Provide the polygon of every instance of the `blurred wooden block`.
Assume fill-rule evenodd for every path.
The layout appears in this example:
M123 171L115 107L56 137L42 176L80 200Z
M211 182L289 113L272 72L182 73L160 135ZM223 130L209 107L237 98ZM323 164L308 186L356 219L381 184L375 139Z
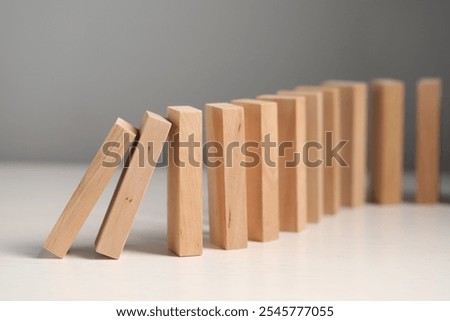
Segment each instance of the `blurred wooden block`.
M324 144L323 115L323 95L321 91L299 90L294 91L279 91L278 94L284 96L299 96L305 98L306 106L306 144L303 150L303 155L306 167L307 195L307 217L309 223L318 223L322 217L324 212L324 185L323 148Z
M168 119L173 123L169 133L168 164L168 248L179 256L197 256L202 254L203 246L203 236L202 221L203 215L202 156L202 114L201 110L188 106L168 107Z
M143 116L139 130L139 137L137 141L137 146L131 151L128 163L124 169L118 183L106 214L96 240L96 252L115 259L119 259L129 235L133 223L145 193L171 126L171 123L164 118L148 111Z
M249 99L232 100L233 104L243 107L244 111L245 125L245 143L256 145L246 150L250 153L256 153L260 162L249 164L246 169L247 204L248 240L264 242L278 239L279 235L279 219L278 170L276 166L278 155L278 151L276 147L271 148L265 143L265 137L276 144L278 139L277 103L273 102Z
M63 258L66 254L74 241L84 223L122 160L126 151L137 135L137 129L127 122L118 118L105 139L101 147L97 152L78 186L63 211L44 244L44 248L58 257Z
M338 88L340 92L341 112L341 138L349 142L344 146L341 154L348 166L341 167L341 195L342 205L353 207L361 206L365 204L366 196L366 175L367 167L366 163L367 159L366 153L367 137L367 84L363 82L357 82L333 80L324 82L325 87Z
M417 86L416 127L416 153L415 157L416 177L416 203L435 203L439 201L439 184L440 166L439 162L440 154L440 120L441 98L441 79L423 78L418 81Z
M209 145L208 150L208 190L209 210L210 238L212 243L224 249L238 249L247 247L247 213L246 190L246 168L240 163L245 160L240 149L245 140L245 124L243 108L239 106L226 103L206 104L205 111L207 141ZM212 143L216 147L214 150L215 160L211 161L211 147Z
M307 221L307 200L306 177L306 169L301 160L301 150L306 141L306 112L305 99L302 97L285 97L277 95L264 95L256 97L258 99L277 103L278 125L278 143L280 144L278 162L279 192L279 208L280 230L296 232L305 230Z
M370 155L371 179L371 200L381 204L396 204L402 202L403 164L404 126L404 100L405 92L404 83L397 80L379 79L371 82L371 151Z

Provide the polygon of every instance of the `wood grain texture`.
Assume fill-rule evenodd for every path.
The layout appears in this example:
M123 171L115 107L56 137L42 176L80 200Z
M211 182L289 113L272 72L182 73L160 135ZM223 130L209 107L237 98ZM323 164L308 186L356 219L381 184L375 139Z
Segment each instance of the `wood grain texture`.
M370 192L372 201L382 204L397 204L402 201L403 165L404 123L404 100L405 92L404 83L398 80L382 79L378 79L371 82L371 115L370 119L371 137L370 166L371 177Z
M132 150L128 162L128 167L125 167L120 178L99 232L96 241L96 251L101 254L116 259L120 257L132 227L134 221L145 193L171 126L171 123L164 118L148 111L143 116L139 130L139 137L137 140L137 147Z
M278 155L276 146L271 148L267 144L263 144L265 137L270 137L270 141L276 144L278 140L277 104L274 102L250 99L240 99L231 101L234 104L243 107L244 111L245 125L245 141L249 144L258 143L257 147L249 148L248 151L258 155L259 161L256 165L252 163L247 166L246 170L248 237L248 240L264 242L278 239L279 235L279 219L278 170L276 166Z
M358 207L364 205L366 201L367 151L367 84L363 82L332 80L324 82L325 87L339 88L341 107L341 135L342 139L348 141L342 150L341 154L348 166L341 167L341 198L343 206Z
M243 108L239 106L226 103L206 104L205 110L206 126L206 133L208 144L215 141L218 151L216 157L210 162L215 164L208 164L208 193L210 237L212 243L224 249L238 249L247 247L248 234L247 229L246 171L245 167L241 163L244 159L240 149L245 139L245 124Z
M170 250L179 256L197 256L202 254L203 246L203 233L202 229L203 207L202 161L202 114L201 110L188 106L168 107L168 118L172 125L169 135L168 162L168 231L168 246Z
M287 148L279 148L278 165L279 191L279 207L280 231L300 232L306 228L307 220L307 200L306 177L306 169L301 160L300 154L303 146L306 141L306 113L305 98L301 97L285 97L277 95L261 95L256 98L262 100L269 101L277 103L278 125L278 142ZM288 147L285 143L292 144Z
M122 160L126 151L137 135L137 129L133 126L122 119L118 118L105 139L88 168L81 181L66 206L49 235L44 245L45 249L61 259L65 256L80 230L120 163L115 166L105 166L104 162L111 163L118 159L113 159L104 152L113 152L120 156L120 161ZM107 148L107 144L116 144Z
M439 174L440 176L440 165L439 161L440 155L440 120L441 98L441 79L424 78L417 81L416 114L416 153L415 157L416 185L416 203L426 203L430 204L438 202L440 191L439 187L440 183Z

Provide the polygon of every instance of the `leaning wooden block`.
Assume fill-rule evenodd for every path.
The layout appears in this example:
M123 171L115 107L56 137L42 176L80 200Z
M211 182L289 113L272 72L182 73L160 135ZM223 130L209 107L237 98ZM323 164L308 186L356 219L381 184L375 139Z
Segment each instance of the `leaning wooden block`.
M246 192L246 175L245 166L240 162L245 161L240 149L245 139L245 126L244 115L242 107L226 103L206 104L206 130L208 149L207 163L208 169L208 192L210 235L211 243L225 249L238 249L247 247L247 215ZM215 156L213 161L211 154ZM214 154L212 151L214 146Z
M270 143L277 144L278 138L277 104L274 102L250 99L239 99L231 101L233 104L241 106L244 110L245 126L245 142L248 146L248 154L255 153L259 161L253 159L246 169L248 236L249 240L264 242L278 239L279 235L279 219L278 170L276 164L278 156L276 147L270 147Z
M381 204L393 204L400 203L402 199L403 166L404 124L404 102L405 90L403 81L384 79L379 79L371 82L371 151L370 155L371 177L371 200Z
M439 179L440 167L439 163L440 151L440 120L441 98L441 79L424 78L417 81L416 132L416 153L415 157L416 177L416 203L436 203L439 199Z
M168 248L179 256L197 256L202 254L203 245L202 224L203 210L202 161L202 112L198 109L188 106L168 107L168 119L173 123L169 133L168 164Z
M63 258L66 254L74 241L82 226L119 165L126 151L137 135L137 129L127 122L118 118L103 142L102 146L97 152L80 183L65 208L52 230L45 243L44 248L58 257Z
M280 230L296 232L305 230L307 221L307 200L306 177L306 169L301 160L301 151L306 141L306 114L305 99L302 97L285 97L277 95L264 95L256 97L258 99L277 103L279 154L278 159L279 195L279 206Z
M366 154L367 136L367 84L363 82L358 82L333 80L324 82L325 87L338 88L340 92L341 108L341 135L342 139L348 141L342 150L342 156L347 165L341 168L342 205L347 206L355 207L364 205L366 198L366 162L367 158Z
M121 255L135 218L159 157L171 126L171 123L164 118L148 111L143 116L139 130L139 137L137 141L137 145L131 152L127 166L123 171L104 219L96 240L96 252L112 258L118 259Z

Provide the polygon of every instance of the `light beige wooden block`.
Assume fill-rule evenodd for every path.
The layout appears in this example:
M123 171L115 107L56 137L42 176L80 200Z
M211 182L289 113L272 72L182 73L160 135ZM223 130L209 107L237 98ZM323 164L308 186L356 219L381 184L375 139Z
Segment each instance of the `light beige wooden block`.
M148 111L143 116L139 130L139 137L137 141L137 146L131 151L128 163L128 167L125 167L120 178L99 232L96 241L96 251L101 254L116 259L120 257L132 227L134 221L145 193L171 126L171 123L164 118Z
M246 168L240 163L245 160L240 149L245 139L245 124L243 108L239 106L226 103L207 104L205 110L207 143L211 146L211 142L215 142L214 149L217 155L208 167L208 192L209 210L210 238L212 243L224 249L238 249L247 247L247 212L246 189Z
M118 118L105 139L101 147L97 152L82 179L53 228L44 245L44 248L59 258L63 258L66 254L74 241L84 223L122 160L125 152L134 140L137 134L137 129L126 121Z
M371 115L370 119L371 123L371 151L370 155L371 181L370 192L372 201L382 204L396 204L402 202L403 160L404 130L404 102L405 90L403 81L385 79L379 79L371 81Z
M279 235L279 219L278 170L276 164L278 160L278 151L276 147L270 147L269 142L278 143L277 103L273 102L250 99L239 99L231 101L234 104L243 107L244 111L245 125L245 141L249 147L247 150L258 155L259 163L252 159L246 170L248 236L248 240L264 242L278 239Z
M202 157L202 114L201 110L188 106L168 107L168 119L173 123L169 133L168 164L168 248L179 256L197 256L202 254L203 246L202 220L203 214Z
M344 147L341 154L348 166L341 167L341 183L342 187L341 194L342 205L346 206L355 207L364 205L366 200L366 193L367 157L366 153L367 139L367 84L363 82L333 80L324 82L324 86L338 88L340 92L341 110L341 138L349 142Z
M306 141L306 112L305 99L302 97L285 97L277 95L263 95L256 98L258 99L277 103L278 125L278 141L280 146L279 151L278 163L279 195L279 205L280 231L286 231L297 232L305 229L307 221L307 208L306 169L301 160L301 155L294 155L302 152L302 148Z
M324 168L323 164L324 158L323 148L324 144L323 113L323 95L321 91L299 90L293 91L279 91L277 95L288 96L299 96L305 98L306 108L306 144L303 149L303 156L306 167L307 195L307 217L309 223L318 223L322 217L324 212Z
M440 166L439 162L440 154L440 120L441 98L441 80L434 78L424 78L417 81L416 132L416 153L415 157L416 183L416 203L436 203L439 199L439 184Z

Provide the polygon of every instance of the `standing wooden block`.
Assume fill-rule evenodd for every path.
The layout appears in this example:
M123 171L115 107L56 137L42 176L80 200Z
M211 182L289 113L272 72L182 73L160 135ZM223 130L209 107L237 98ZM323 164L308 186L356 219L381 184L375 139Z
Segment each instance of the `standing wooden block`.
M96 251L101 254L116 259L120 257L130 232L133 223L161 152L171 126L171 123L164 118L148 111L143 116L139 130L139 137L137 141L137 145L132 151L129 158L128 165L123 171L109 206L96 240Z
M327 87L338 88L340 92L341 110L341 135L342 139L348 141L342 150L341 155L348 166L341 167L341 195L342 205L347 206L355 207L364 205L366 198L366 168L367 120L367 84L363 82L342 81L334 80L323 83Z
M45 243L44 248L61 259L65 256L80 230L121 161L126 151L137 135L137 129L127 122L118 118L103 142L102 146L97 152L78 186L52 230ZM121 159L111 158L113 153ZM117 164L111 163L117 160Z
M246 169L248 236L249 240L264 242L278 239L279 235L279 217L278 170L276 166L278 155L276 146L271 148L265 142L272 142L276 144L278 140L277 104L273 102L249 99L232 100L233 104L243 107L244 111L245 125L245 142L250 146L249 151L258 155L259 161L257 164L249 164Z
M440 167L439 163L440 151L440 119L441 97L441 79L425 78L419 80L417 84L416 145L415 168L416 166L416 203L436 203L439 199L439 179Z
M179 106L175 107L168 107L168 118L172 125L169 135L168 162L168 248L179 256L196 256L202 254L203 245L202 224L203 210L202 161L202 111L189 106Z
M371 169L371 199L375 202L383 204L393 204L400 203L402 199L403 166L404 124L404 99L405 91L403 82L395 80L379 79L371 82L371 159L370 163Z
M209 152L213 143L217 151L215 160L211 161L208 156L208 189L210 236L212 243L224 249L238 249L247 247L247 214L246 191L246 173L245 168L240 162L245 160L240 149L245 140L245 125L243 107L226 103L206 104L206 132Z
M285 97L277 95L264 95L256 97L258 99L277 103L278 125L278 141L279 145L278 168L279 190L279 208L280 230L285 231L297 232L305 229L307 221L307 200L306 177L306 169L301 160L300 154L303 146L306 141L306 114L305 99L302 97Z
M306 144L303 150L303 156L306 166L307 196L307 217L309 223L318 223L322 217L324 212L324 169L323 165L324 157L323 148L324 144L323 115L323 93L319 91L301 90L303 91L295 90L297 91L279 91L278 94L285 96L299 96L305 98L306 106Z

